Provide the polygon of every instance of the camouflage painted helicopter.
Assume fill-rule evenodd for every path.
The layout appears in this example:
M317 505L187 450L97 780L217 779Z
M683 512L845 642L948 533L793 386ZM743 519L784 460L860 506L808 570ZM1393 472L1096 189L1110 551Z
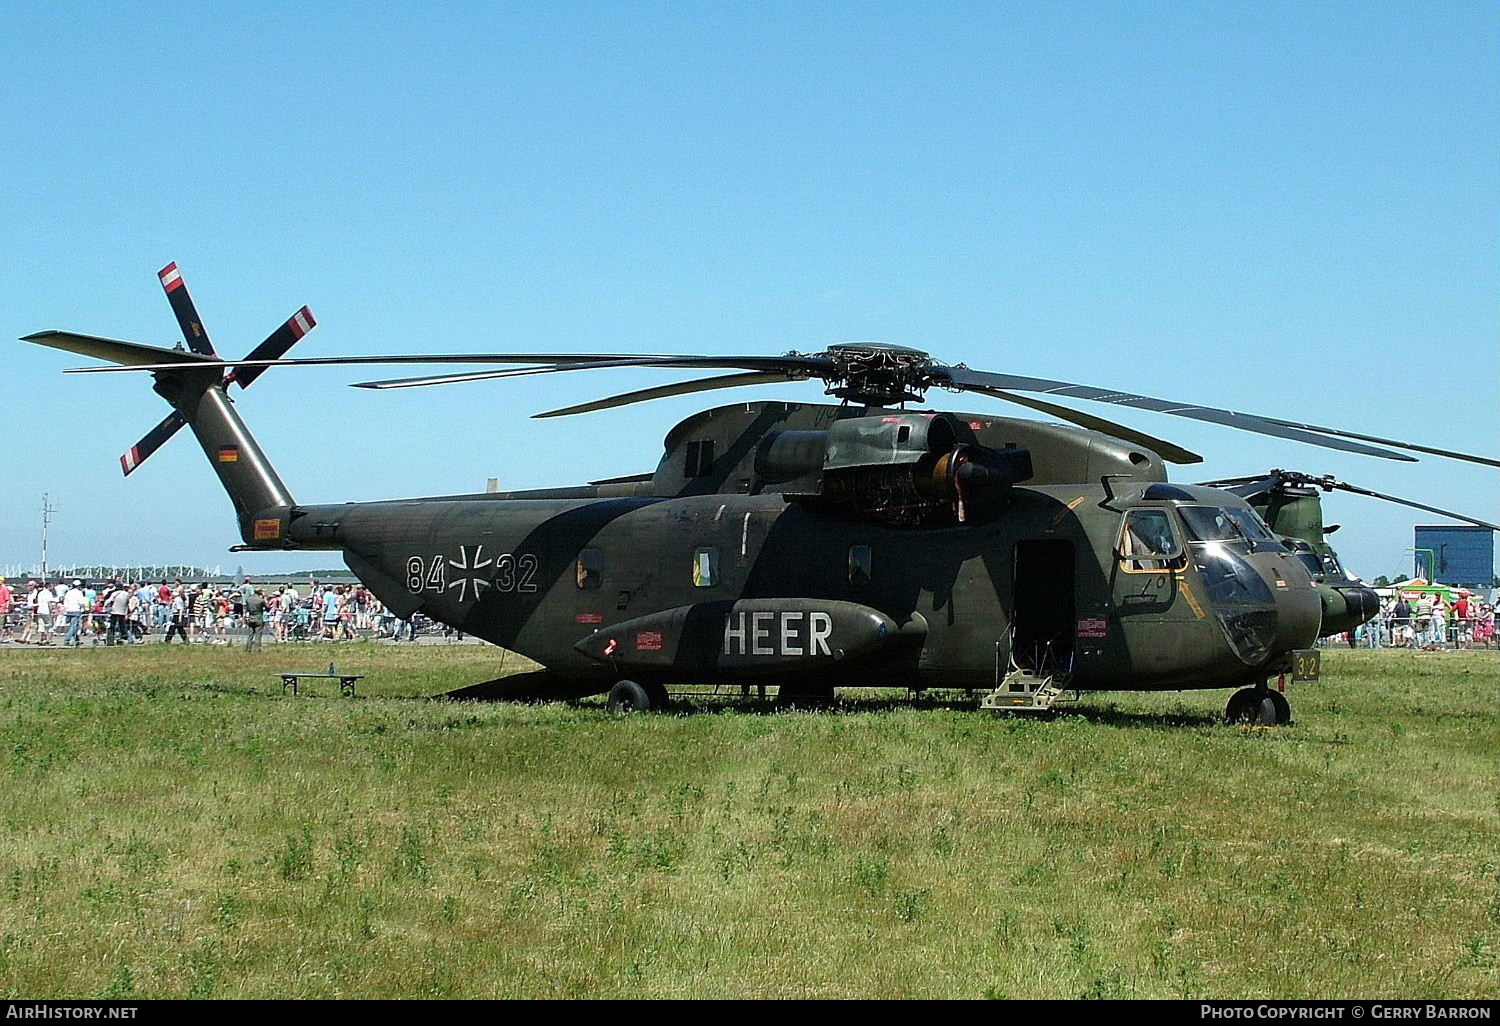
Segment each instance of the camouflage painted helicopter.
M780 696L827 697L839 686L966 689L989 708L1048 709L1066 693L1238 687L1227 707L1230 720L1285 724L1291 709L1271 678L1316 675L1315 639L1368 619L1373 595L1353 581L1317 576L1261 515L1290 507L1256 501L1267 491L1169 483L1164 463L1201 463L1201 457L1163 439L1025 393L1041 393L1145 409L1376 457L1413 461L1401 448L1499 466L1500 461L1344 431L1086 386L945 364L918 350L879 343L850 343L780 356L688 356L621 354L471 354L283 359L315 322L305 306L242 360L223 360L214 350L174 264L159 273L188 348L171 349L61 331L39 332L23 339L116 364L80 370L148 370L173 412L120 459L127 475L184 425L193 431L234 504L245 550L334 549L380 600L402 617L417 612L535 660L545 669L508 680L508 695L571 697L605 692L616 709L663 708L671 685L777 686ZM737 372L654 387L540 414L562 416L713 389L819 379L839 404L750 402L704 410L672 428L656 471L573 487L341 504L306 504L294 500L233 406L229 386L247 387L270 366L374 363L509 364L511 368L362 383L366 388L406 387L615 367L725 369ZM1064 425L975 413L909 411L933 387L1002 399L1070 422ZM1284 535L1299 531L1273 516Z

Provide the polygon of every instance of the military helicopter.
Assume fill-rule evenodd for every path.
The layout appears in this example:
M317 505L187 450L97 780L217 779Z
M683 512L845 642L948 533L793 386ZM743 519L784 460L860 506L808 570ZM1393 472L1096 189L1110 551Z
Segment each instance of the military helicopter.
M1320 592L1323 608L1320 636L1327 637L1352 631L1379 612L1379 596L1346 568L1326 538L1337 531L1340 525L1324 525L1320 493L1340 491L1387 501L1499 531L1500 526L1463 514L1339 481L1330 475L1315 476L1299 471L1273 469L1263 475L1208 482L1208 486L1223 489L1241 497L1251 504L1294 555L1306 566Z
M235 508L244 550L335 550L380 600L403 618L417 612L536 661L544 669L506 679L505 695L567 698L604 693L615 710L663 709L674 686L776 687L781 698L826 699L840 686L961 689L980 694L982 708L1041 711L1084 691L1238 688L1226 707L1230 721L1289 723L1290 706L1271 678L1316 677L1315 639L1327 632L1329 609L1313 572L1267 523L1260 491L1169 483L1165 463L1201 463L1201 457L1166 440L1026 393L1050 394L1148 410L1382 458L1413 461L1402 449L1500 466L1497 460L1334 429L1059 381L975 370L893 344L856 342L776 356L593 354L462 354L286 359L284 354L316 323L306 306L240 361L217 356L174 263L159 273L187 346L178 350L62 331L29 334L25 340L108 361L79 371L145 371L174 411L120 459L127 475L184 425L195 434ZM708 390L818 379L839 403L746 402L703 410L670 429L656 471L570 487L338 504L299 503L282 482L230 400L230 385L248 386L269 366L497 363L511 368L366 382L361 387L397 388L618 367L731 370L737 372L658 386L538 414L564 416ZM983 413L911 411L934 388L998 398L1069 422L1055 424ZM1371 613L1361 596L1337 623Z

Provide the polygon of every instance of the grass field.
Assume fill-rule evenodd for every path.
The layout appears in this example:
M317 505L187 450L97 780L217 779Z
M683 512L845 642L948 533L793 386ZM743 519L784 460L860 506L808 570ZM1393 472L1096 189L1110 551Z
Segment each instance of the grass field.
M832 712L775 712L763 705L701 702L684 714L615 719L596 705L514 706L420 699L496 675L496 649L351 645L255 655L204 648L0 652L0 993L9 998L74 997L1496 997L1500 915L1500 725L1496 653L1327 652L1323 681L1292 690L1298 723L1283 729L1227 728L1216 723L1227 693L1094 696L1051 721L1006 719L955 707L855 700ZM371 674L357 700L319 694L282 698L275 671L326 667Z

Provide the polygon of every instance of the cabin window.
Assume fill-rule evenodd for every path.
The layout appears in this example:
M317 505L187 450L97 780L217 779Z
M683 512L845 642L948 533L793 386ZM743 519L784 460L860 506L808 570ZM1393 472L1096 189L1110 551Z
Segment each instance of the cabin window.
M701 588L713 587L718 583L719 573L719 554L717 548L711 547L702 547L694 550L692 573L694 586Z
M869 545L855 545L850 547L848 554L848 578L851 585L861 586L867 584L871 577L872 552Z
M1175 531L1169 511L1162 508L1142 508L1127 511L1124 518L1118 550L1119 557L1126 562L1127 569L1135 571L1160 571L1182 568L1185 564L1183 549Z
M602 550L595 548L587 548L580 552L576 562L576 583L578 588L582 590L598 590L602 584L603 555Z
M685 447L685 456L684 477L690 479L706 476L710 473L714 457L714 440L689 441Z

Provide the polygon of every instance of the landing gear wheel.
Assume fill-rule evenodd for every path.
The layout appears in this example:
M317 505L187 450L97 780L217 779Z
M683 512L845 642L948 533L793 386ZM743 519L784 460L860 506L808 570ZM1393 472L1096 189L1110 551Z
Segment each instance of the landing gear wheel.
M608 693L607 702L610 711L616 713L626 713L648 711L653 708L654 703L651 696L643 686L631 680L621 680L614 684Z
M651 682L642 685L649 697L652 710L663 711L669 708L671 703L670 695L665 685L658 682Z
M1277 693L1261 688L1244 688L1232 695L1226 707L1225 721L1230 724L1260 726L1271 726L1278 724L1278 709L1273 695L1280 697L1284 704L1285 699ZM1287 715L1289 720L1289 705Z
M1275 725L1280 726L1290 725L1292 721L1292 713L1289 701L1281 692L1271 689L1268 693L1271 701L1275 708Z

